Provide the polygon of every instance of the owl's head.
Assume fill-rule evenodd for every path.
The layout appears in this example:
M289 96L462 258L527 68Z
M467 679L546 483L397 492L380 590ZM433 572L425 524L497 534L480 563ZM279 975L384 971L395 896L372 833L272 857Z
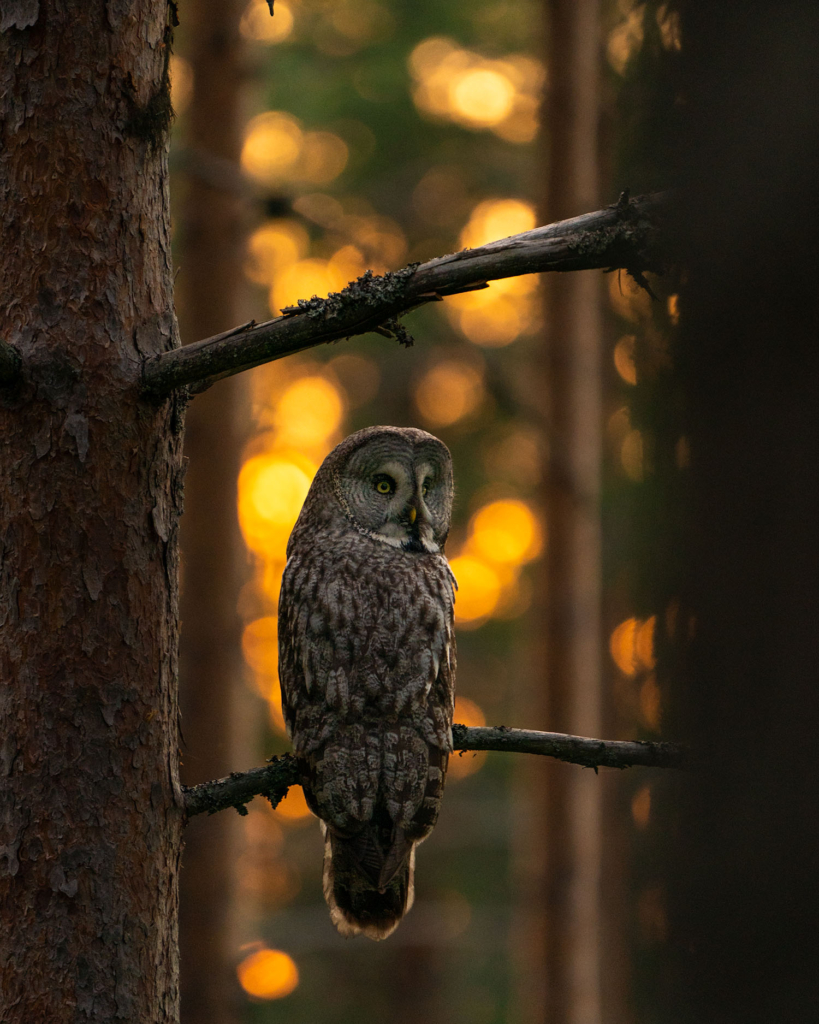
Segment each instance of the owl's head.
M420 429L379 426L364 429L349 436L326 457L313 484L313 489L320 488L352 526L376 540L404 550L433 552L442 551L449 531L453 496L452 460L449 450L439 439Z

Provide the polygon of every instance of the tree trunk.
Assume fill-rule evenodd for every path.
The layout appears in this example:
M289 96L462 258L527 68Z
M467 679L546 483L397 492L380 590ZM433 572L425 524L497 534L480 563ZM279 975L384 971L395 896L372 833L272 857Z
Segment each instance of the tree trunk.
M177 876L182 816L177 770L177 523L181 508L181 414L171 401L155 407L137 398L141 359L178 344L173 313L167 182L169 8L156 0L122 4L97 0L15 0L4 6L0 24L1 174L4 258L0 268L0 330L23 358L23 382L0 403L2 439L2 578L0 582L0 663L2 670L0 769L0 950L3 1022L172 1021L177 1020Z
M601 311L601 275L590 271L566 275L550 275L546 282L546 341L543 368L549 460L545 491L549 543L544 568L545 603L543 713L544 728L593 736L601 735L601 552L600 485L602 456ZM595 1024L604 1018L601 1002L601 928L602 815L600 778L564 765L547 765L545 795L545 898L542 910L545 920L544 1020L552 1024ZM549 176L545 221L568 218L599 205L600 7L598 0L548 0L550 85L547 101Z
M685 799L678 799L658 872L668 918L667 941L658 953L655 997L646 1018L680 1023L763 1024L819 1019L819 972L816 967L819 770L817 766L819 631L819 475L819 319L816 300L819 144L819 69L815 57L819 10L814 2L717 4L698 1L683 7L680 92L685 98L678 167L688 186L677 231L687 272L680 294L680 375L685 388L691 450L692 542L689 553L690 671L673 692L674 734L689 743L704 767L690 776Z
M240 676L237 556L240 542L236 506L240 438L237 420L245 383L242 376L227 380L198 397L188 416L184 451L191 463L187 478L187 510L182 529L183 579L180 665L184 744L182 776L188 786L228 775L238 765L232 758L234 693ZM237 950L231 947L231 919L237 814L196 819L186 830L180 907L182 1022L227 1024L239 1018L239 988L234 969ZM181 255L177 292L182 333L190 341L225 331L243 319L240 298L242 283L243 202L238 195L204 182L194 171L185 180L179 236ZM194 95L186 116L184 144L205 159L216 157L237 168L241 142L240 96L242 48L238 25L246 0L196 0L189 9L186 53L194 72Z

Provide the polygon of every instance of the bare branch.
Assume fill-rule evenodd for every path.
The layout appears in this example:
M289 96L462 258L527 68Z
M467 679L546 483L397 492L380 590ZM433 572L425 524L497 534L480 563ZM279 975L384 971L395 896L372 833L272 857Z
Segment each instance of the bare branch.
M544 755L597 770L598 767L624 768L634 766L680 768L686 765L686 753L680 746L666 742L610 741L563 734L499 727L472 727L453 725L454 750L459 751L504 751ZM265 796L275 808L290 786L299 783L298 761L293 755L287 754L272 759L267 765L185 789L186 812L188 817L203 813L211 814L233 806L241 813L247 813L244 806L256 795Z
M16 383L20 376L22 363L21 357L15 348L0 338L0 387L6 388Z
M421 304L485 286L488 281L538 272L622 268L640 277L645 269L660 269L659 236L656 217L667 200L667 192L629 200L625 194L618 203L603 210L542 227L474 249L470 249L378 277L369 272L329 299L300 300L298 306L286 308L284 315L262 324L251 323L217 336L166 352L147 361L143 373L143 392L159 399L185 384L197 393L223 378L261 364L322 344L384 328L405 343L394 319Z
M665 742L603 740L565 734L499 727L469 727L454 725L453 729L454 749L464 751L507 751L550 756L559 760L593 768L608 767L621 769L634 766L673 768L683 768L686 762L685 751L678 745Z
M242 814L246 814L245 805L257 795L266 796L274 808L285 795L290 786L299 783L298 762L292 754L286 754L272 759L265 765L242 773L233 773L227 777L191 787L183 787L185 794L185 806L187 817L203 813L211 814L233 806Z

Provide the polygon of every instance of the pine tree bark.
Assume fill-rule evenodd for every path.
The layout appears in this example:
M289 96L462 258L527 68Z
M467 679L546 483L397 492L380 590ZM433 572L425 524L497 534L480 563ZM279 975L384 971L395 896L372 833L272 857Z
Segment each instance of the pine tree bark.
M159 1L15 0L4 5L0 25L0 183L4 257L0 267L0 333L22 356L23 381L0 400L0 492L2 499L0 594L0 952L3 1022L176 1021L178 1015L177 878L182 810L177 773L177 523L181 508L181 412L171 401L156 406L139 399L137 385L143 359L178 344L173 310L167 183L169 8Z

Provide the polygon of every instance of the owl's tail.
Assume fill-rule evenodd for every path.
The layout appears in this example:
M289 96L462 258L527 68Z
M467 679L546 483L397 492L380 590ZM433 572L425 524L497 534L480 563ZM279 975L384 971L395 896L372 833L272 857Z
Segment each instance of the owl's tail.
M339 836L326 828L323 879L323 891L330 910L331 919L341 934L347 936L362 934L374 940L384 939L394 931L403 916L412 906L414 895L415 842L404 838L400 828L386 853L379 847L376 829L369 826L357 835L349 838Z

